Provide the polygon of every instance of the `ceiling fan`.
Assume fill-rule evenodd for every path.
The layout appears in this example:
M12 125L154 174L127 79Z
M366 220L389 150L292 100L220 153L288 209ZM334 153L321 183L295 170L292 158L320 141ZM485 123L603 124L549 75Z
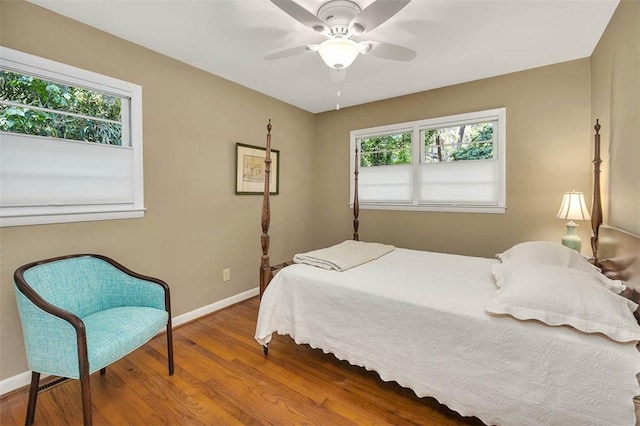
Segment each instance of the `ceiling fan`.
M286 13L304 25L325 36L326 40L319 44L311 44L282 50L266 56L265 60L272 60L284 58L310 52L318 52L323 60L332 70L332 78L336 81L342 80L344 76L344 70L352 64L359 54L369 54L380 58L399 61L410 61L415 58L416 52L411 49L382 41L366 40L359 41L360 37L371 31L392 17L408 4L411 0L376 0L363 10L352 0L331 0L322 4L315 15L292 0L270 0L278 7Z

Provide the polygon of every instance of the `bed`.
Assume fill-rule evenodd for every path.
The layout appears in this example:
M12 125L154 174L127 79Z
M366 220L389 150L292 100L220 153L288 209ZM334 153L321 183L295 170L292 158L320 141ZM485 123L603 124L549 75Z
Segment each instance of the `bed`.
M640 372L640 354L635 346L640 338L640 327L634 315L639 297L640 238L602 225L599 185L599 122L596 127L595 189L592 216L594 258L591 263L580 254L555 243L527 242L514 246L492 259L411 250L358 241L358 204L355 198L353 241L301 255L312 260L322 259L326 264L287 263L273 266L269 265L269 192L266 178L262 218L261 300L255 339L267 349L273 333L290 335L298 344L309 344L352 364L376 371L384 381L394 381L413 390L419 397L430 396L464 416L475 416L487 424L522 425L635 424L634 397L640 394L636 373ZM269 171L270 122L267 137L266 171Z

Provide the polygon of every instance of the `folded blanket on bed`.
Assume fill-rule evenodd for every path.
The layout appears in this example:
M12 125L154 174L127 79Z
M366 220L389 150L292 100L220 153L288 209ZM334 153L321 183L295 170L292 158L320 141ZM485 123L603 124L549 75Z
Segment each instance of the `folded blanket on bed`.
M377 243L373 243L349 240L347 240L339 244L329 247L295 255L293 259L295 263L307 264L329 270L344 271L367 262L374 260L394 250L394 246Z

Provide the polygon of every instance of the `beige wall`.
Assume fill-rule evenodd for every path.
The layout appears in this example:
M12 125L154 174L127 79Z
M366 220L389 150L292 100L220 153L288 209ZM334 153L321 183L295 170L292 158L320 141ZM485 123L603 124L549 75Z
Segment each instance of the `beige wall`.
M360 239L390 243L403 247L482 256L492 256L518 242L535 239L560 241L565 232L564 222L555 217L565 191L576 190L585 192L588 200L591 193L590 124L590 63L589 58L406 96L318 115L316 124L317 132L315 195L316 225L323 233L316 233L316 246L322 246L339 241L350 235L351 211L348 207L349 187L349 130L500 107L507 108L507 214L476 214L361 210ZM580 228L580 236L586 241L589 235L589 225L585 222Z
M591 58L592 84L592 120L598 118L602 126L603 157L607 160L603 164L602 178L604 197L605 222L640 236L640 2L624 0L619 5Z
M179 315L258 286L261 196L235 196L235 142L264 146L268 117L273 121L273 147L282 151L280 195L272 198L273 215L272 230L279 235L272 245L272 258L277 261L288 259L297 251L308 248L312 239L311 207L313 146L315 128L313 115L225 80L22 1L1 1L1 45L139 84L143 87L145 203L148 211L142 219L7 228L0 228L0 381L27 370L12 286L12 273L20 265L31 261L69 253L96 252L111 256L139 272L163 278L172 286L173 315ZM222 268L232 269L232 281L222 283Z

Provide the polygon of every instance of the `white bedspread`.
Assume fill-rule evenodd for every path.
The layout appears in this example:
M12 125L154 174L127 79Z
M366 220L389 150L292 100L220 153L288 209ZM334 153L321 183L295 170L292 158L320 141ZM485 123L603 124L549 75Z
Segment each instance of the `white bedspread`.
M376 243L347 240L339 244L333 246L295 255L293 259L295 263L305 264L331 270L344 271L371 261L376 259L394 250L394 246Z
M640 369L640 356L632 343L616 343L601 335L588 335L564 326L550 327L534 321L519 321L509 317L490 317L483 308L497 290L490 270L496 260L416 251L398 248L379 259L341 273L298 264L287 267L275 276L262 298L256 332L257 342L267 344L273 332L290 335L299 344L305 343L353 364L376 371L384 381L395 381L414 390L418 396L432 396L464 416L476 416L488 424L513 425L633 425L635 421L633 398L640 390L635 375Z

